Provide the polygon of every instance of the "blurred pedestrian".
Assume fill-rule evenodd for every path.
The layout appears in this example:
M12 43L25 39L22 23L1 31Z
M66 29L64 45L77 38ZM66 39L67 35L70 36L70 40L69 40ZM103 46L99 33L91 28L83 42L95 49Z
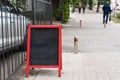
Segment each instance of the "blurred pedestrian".
M78 6L79 13L81 13L81 5Z
M79 13L81 13L81 5L79 3L78 8Z
M109 14L111 13L111 9L108 1L106 1L105 5L104 3L102 10L103 8L103 23L107 23L108 22Z
M114 7L113 13L115 18L117 16L116 13L117 15L117 10L118 4L116 3Z
M109 16L109 21L111 21L111 14L113 10L111 8Z
M85 12L86 6L84 4L82 7L83 10L83 14L85 14Z

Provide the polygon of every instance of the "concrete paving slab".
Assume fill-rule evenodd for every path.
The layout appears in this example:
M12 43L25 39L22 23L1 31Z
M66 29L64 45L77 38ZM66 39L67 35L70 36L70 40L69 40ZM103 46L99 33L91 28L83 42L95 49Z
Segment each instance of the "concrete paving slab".
M104 24L102 24L102 14L96 13L93 11L91 11L87 10L85 14L78 14L78 12L73 13L70 15L74 22L70 22L67 24L63 24L63 30L62 28L63 34L62 33L63 51L63 63L62 76L60 77L57 76L57 70L49 69L38 69L37 74L33 75L32 76L30 72L30 77L26 78L23 79L26 80L120 80L120 57L119 59L120 53L120 36L119 38L120 30L120 24L112 23L114 22L109 22L106 27L107 28L104 28ZM79 52L78 54L74 54L74 37L77 36L78 38L78 46ZM79 26L79 21L81 20L83 21L81 29Z

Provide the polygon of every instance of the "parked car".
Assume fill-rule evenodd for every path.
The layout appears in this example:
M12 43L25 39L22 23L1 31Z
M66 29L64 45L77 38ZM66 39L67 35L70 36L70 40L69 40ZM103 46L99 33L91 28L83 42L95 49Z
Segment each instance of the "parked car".
M4 3L0 2L0 56L3 52L7 52L23 45L24 45L26 40L25 41L26 37L26 30L28 25L32 23L26 18L26 17L21 14L22 13L20 9L15 7L9 2L6 3L8 4L2 4Z

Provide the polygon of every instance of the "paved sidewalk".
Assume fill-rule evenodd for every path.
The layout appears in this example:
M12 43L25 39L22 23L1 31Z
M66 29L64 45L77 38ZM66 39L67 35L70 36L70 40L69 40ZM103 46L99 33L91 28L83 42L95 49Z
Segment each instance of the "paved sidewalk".
M104 26L102 23L102 14L96 13L92 11L87 10L85 14L80 14L77 12L71 14L71 18L69 23L63 25L63 36L62 34L63 40L63 63L62 76L60 77L57 76L57 70L53 69L40 69L30 70L30 76L27 78L21 76L21 80L120 80L120 36L119 38L120 32L120 24L116 24L112 22L109 22L106 27L105 29ZM76 36L78 39L79 54L74 54L73 47L74 44L73 39ZM79 22L81 19L82 21L82 26L80 29Z

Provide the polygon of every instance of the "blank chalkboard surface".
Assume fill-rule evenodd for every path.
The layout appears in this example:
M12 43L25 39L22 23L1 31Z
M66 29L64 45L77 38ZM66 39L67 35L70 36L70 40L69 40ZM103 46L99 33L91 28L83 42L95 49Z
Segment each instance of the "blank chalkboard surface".
M31 28L31 32L30 36L31 34L30 45L30 63L28 64L33 65L58 65L58 41L59 43L58 39L59 41L58 35L59 37L59 30L56 28Z

